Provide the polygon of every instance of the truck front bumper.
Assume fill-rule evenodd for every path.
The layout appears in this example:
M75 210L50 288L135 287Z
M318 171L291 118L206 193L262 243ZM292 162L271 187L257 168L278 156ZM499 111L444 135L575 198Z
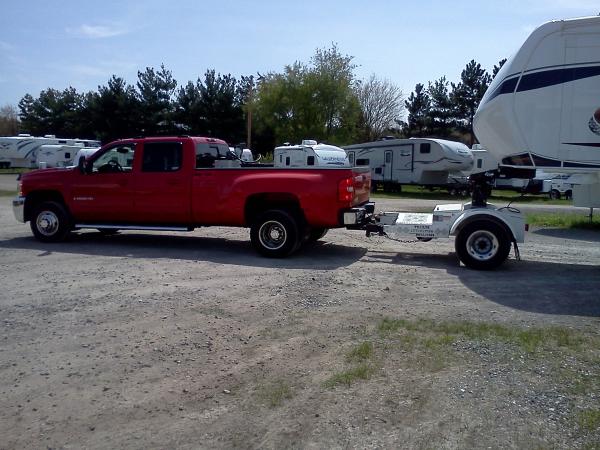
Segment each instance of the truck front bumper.
M13 213L17 221L24 223L25 221L24 215L25 197L20 197L20 196L13 199L12 204L13 209Z
M350 209L343 212L343 225L348 229L364 229L366 225L372 221L372 217L374 212L375 204L370 202L359 207L355 207Z

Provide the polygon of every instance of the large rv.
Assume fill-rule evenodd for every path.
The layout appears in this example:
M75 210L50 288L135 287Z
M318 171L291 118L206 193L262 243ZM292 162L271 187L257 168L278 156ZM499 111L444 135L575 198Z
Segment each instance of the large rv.
M53 135L47 135L43 137L36 137L26 134L22 134L14 137L0 137L0 167L7 168L13 167L24 168L53 167L63 167L72 164L75 156L80 148L97 148L101 145L99 141L94 140L76 139L63 139L57 138Z
M504 65L496 76L482 99L474 119L474 131L480 142L502 165L517 169L542 169L547 172L573 174L570 181L573 185L573 198L575 206L600 207L600 16L554 21L542 25L533 32L521 47Z
M435 186L442 186L447 184L448 174L468 170L473 166L473 157L469 148L462 143L439 139L423 138L412 138L408 139L391 139L352 145L344 147L352 166L367 166L371 167L372 186L375 191L380 185L386 190L398 190L402 184L411 184Z

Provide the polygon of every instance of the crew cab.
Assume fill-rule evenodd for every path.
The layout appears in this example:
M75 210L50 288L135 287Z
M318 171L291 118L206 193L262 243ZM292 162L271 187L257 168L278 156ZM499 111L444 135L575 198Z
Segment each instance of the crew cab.
M213 138L181 136L127 139L113 142L103 147L74 167L38 170L23 174L20 180L19 195L12 201L16 220L29 223L34 236L42 242L60 242L73 230L92 228L108 234L123 230L155 230L188 231L204 226L223 226L250 227L252 245L264 256L281 257L291 254L304 242L321 238L329 228L345 227L344 218L352 210L353 223L349 226L356 226L356 217L365 218L374 208L369 202L370 184L370 169L350 167L343 149L326 145L327 157L319 165L319 147L310 143L297 148L313 148L305 165L289 164L289 157L278 158L277 151L274 164L247 163L233 153L225 141ZM334 164L326 163L335 159L328 153L338 151L343 157Z

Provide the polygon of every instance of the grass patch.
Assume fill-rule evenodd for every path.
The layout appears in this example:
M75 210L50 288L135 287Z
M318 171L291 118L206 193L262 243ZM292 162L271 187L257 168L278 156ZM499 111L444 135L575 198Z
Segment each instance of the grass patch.
M4 168L0 169L0 174L15 174L25 173L30 171L33 169L27 168L9 168L7 169Z
M446 321L438 322L427 319L421 319L413 321L399 319L383 318L376 327L380 334L397 333L401 330L423 334L422 341L425 348L431 348L450 345L458 338L463 338L473 341L494 340L514 344L529 352L534 352L547 347L563 347L578 351L584 340L582 336L568 329L557 327L523 329L499 324L481 323L467 321L455 322Z
M359 344L353 348L347 353L346 358L349 361L365 361L371 359L373 355L373 345L370 341L366 341L360 344Z
M343 385L350 386L354 382L358 380L368 380L375 371L374 367L367 363L361 363L360 365L335 374L324 382L324 386L327 388L332 388L339 385Z
M263 385L259 391L259 395L263 402L274 408L282 405L284 401L293 397L293 391L290 385L286 382L282 380L267 385Z
M16 196L17 194L16 188L14 191L10 190L0 190L0 196L3 197L9 197Z
M600 230L600 218L596 215L591 222L589 218L590 217L579 214L544 213L526 213L526 221L531 225L542 227L559 228L580 228L585 229Z
M581 411L577 415L577 422L581 429L588 431L594 431L600 428L600 409L589 409Z

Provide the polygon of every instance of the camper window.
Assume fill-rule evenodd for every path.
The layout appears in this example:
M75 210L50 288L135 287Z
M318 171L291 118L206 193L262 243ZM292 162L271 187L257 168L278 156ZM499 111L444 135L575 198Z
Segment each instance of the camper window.
M359 166L368 166L370 162L369 159L357 159L356 161L356 165Z
M421 144L420 145L420 153L430 153L431 151L431 144L429 143L423 143Z
M312 155L307 157L307 165L311 166L314 165L315 161L314 156L313 157Z
M180 170L183 152L182 142L160 142L158 143L148 143L144 145L142 169L143 172L170 172Z
M392 159L392 153L390 152L386 152L385 157L385 163L387 164L391 163Z

